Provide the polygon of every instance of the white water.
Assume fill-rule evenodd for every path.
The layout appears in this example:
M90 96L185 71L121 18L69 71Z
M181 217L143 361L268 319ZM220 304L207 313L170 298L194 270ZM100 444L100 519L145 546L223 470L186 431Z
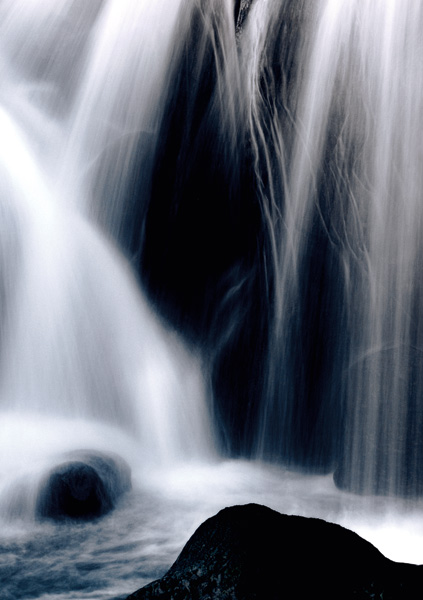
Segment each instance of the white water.
M405 480L418 481L421 456L418 430L421 426L419 399L421 395L421 298L420 289L422 218L422 145L423 71L421 67L423 8L421 2L349 0L304 3L305 11L288 2L274 3L258 0L252 4L249 22L241 43L245 58L248 109L254 154L263 162L267 178L260 192L270 244L275 282L274 368L269 387L277 390L263 406L261 442L265 447L276 418L288 437L295 424L295 405L302 387L296 380L308 353L313 356L313 338L303 350L299 341L297 363L294 346L304 317L298 308L310 288L304 281L310 263L316 281L308 307L318 306L313 333L324 329L323 339L335 348L325 381L325 395L346 406L344 456L349 487L370 492L382 488L393 495L406 487ZM276 374L282 365L289 365L281 385ZM292 43L297 45L294 65L287 58ZM319 426L323 436L332 434L325 424ZM287 27L282 34L277 25L285 18ZM313 263L312 252L325 254ZM272 88L277 89L280 97L272 98ZM280 54L271 54L275 45Z
M154 467L194 456L204 458L212 451L205 396L197 359L191 356L171 332L166 332L146 304L125 261L86 214L91 212L90 176L95 162L107 145L135 128L152 126L147 100L141 95L137 121L126 130L111 111L118 95L130 117L133 113L107 55L103 64L113 85L111 91L104 90L104 76L95 67L97 53L109 42L113 47L116 3L109 3L91 28L86 25L91 10L81 16L82 4L71 2L38 7L36 3L0 3L2 29L1 60L7 95L0 108L1 230L2 269L1 276L2 305L0 383L0 405L2 412L1 471L17 471L17 457L30 472L32 458L40 453L81 445L95 448L98 441L87 439L86 428L104 424L111 424L133 436L138 455L131 458ZM149 74L156 83L149 40L142 32L153 35L150 24L163 21L162 12L151 15L150 3L127 3L118 10L124 22L117 30L121 32L126 20L135 26L117 57L116 70L127 84L130 78L117 68L121 62L128 67L128 53L135 47L141 84ZM55 66L56 55L68 44L67 35L89 50L80 60L80 68L74 74L73 103L68 96L66 65ZM175 17L168 10L169 41ZM101 95L107 106L100 108L93 95ZM163 77L164 65L158 65L159 78ZM139 37L144 43L141 48L133 42ZM111 440L103 446L113 449L115 443ZM120 177L124 179L125 167L121 164ZM88 130L88 120L96 131ZM88 147L87 139L98 148ZM14 439L13 451L7 446ZM161 48L167 60L168 50ZM116 198L108 189L108 197Z
M89 565L99 559L92 548L107 528L107 541L122 564L131 556L134 572L126 583L123 566L115 578L128 588L113 587L104 572L97 585L108 590L87 597L106 598L132 590L154 577L172 561L196 525L225 505L257 501L287 513L317 516L341 523L357 531L395 560L423 563L423 520L421 503L358 497L336 489L330 476L304 476L259 463L239 461L220 462L216 457L200 357L191 355L176 335L164 328L143 297L127 263L112 239L120 234L126 186L140 132L148 136L154 149L169 79L168 70L190 23L190 2L125 0L84 1L0 0L0 301L0 516L4 533L4 572L21 560L22 540L46 539L43 573L57 565L48 549L58 529L33 523L34 500L39 477L67 451L77 448L117 451L133 468L135 490L105 525L87 525L84 540ZM289 198L282 218L275 198L270 198L269 223L282 223L290 235L273 234L274 263L281 283L277 302L278 326L275 336L283 335L285 309L295 295L295 267L301 253L302 233L308 226L313 185L335 79L330 56L351 34L352 23L367 23L356 45L366 59L355 68L372 69L359 83L376 135L370 158L364 153L362 160L373 175L363 198L351 188L357 212L347 218L362 223L361 202L369 213L369 247L363 260L368 267L370 336L356 341L361 352L398 343L411 301L407 292L420 229L419 189L423 189L419 165L421 96L391 94L403 85L423 89L418 63L420 3L373 2L327 3L315 39L316 51L302 102L292 172L272 181L274 187L281 179ZM250 100L256 90L261 43L265 45L265 23L273 14L267 2L257 0L243 42L245 55L251 59ZM401 290L392 319L393 335L384 336L385 303ZM382 12L384 16L381 56L367 44ZM355 418L371 424L375 407L363 408L360 397ZM42 597L39 585L29 582L19 598ZM364 371L360 375L362 400L376 385L374 380L366 381ZM79 537L61 559L75 565ZM404 51L411 72L390 68ZM139 175L148 190L150 173L147 161ZM352 106L344 127L353 129L357 106ZM275 125L274 136L284 159L282 133ZM392 245L382 235L385 222L391 223ZM137 561L148 564L143 577L136 578ZM73 593L63 589L50 598L71 598ZM258 119L258 108L252 100L250 119ZM30 558L16 577L33 567ZM344 84L348 91L356 85L354 77ZM345 251L345 271L353 255ZM118 550L129 538L132 549ZM223 2L228 17L231 13L230 2ZM401 167L399 173L388 166L394 162ZM380 256L389 257L379 266ZM245 48L251 42L251 57Z

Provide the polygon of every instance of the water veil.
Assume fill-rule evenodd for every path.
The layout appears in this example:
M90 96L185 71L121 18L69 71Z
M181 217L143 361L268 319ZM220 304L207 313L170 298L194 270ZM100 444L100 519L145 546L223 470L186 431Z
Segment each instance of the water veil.
M173 38L177 11L154 10L145 3L43 3L2 3L0 7L2 27L2 76L5 83L1 112L1 260L1 391L3 469L16 475L18 469L31 470L33 458L83 446L115 449L126 433L133 441L130 459L148 469L184 458L202 458L213 452L203 389L198 363L181 345L172 331L165 331L149 307L108 230L99 226L95 215L101 213L106 221L119 229L117 209L124 210L118 194L99 173L101 163L111 183L116 179L105 164L108 147L121 144L113 165L123 180L132 149L127 139L139 130L154 134L157 92L144 84L147 71L159 85L169 59L169 47L160 48L164 64L160 64L152 22L166 23L168 40ZM98 54L105 46L117 44L116 34L130 22L133 30L117 54L116 65L103 56L103 67L109 70L109 79L100 71ZM119 71L119 63L130 69L135 58L138 65L138 81ZM131 96L141 94L142 113L133 118ZM125 123L115 113L123 100ZM98 206L99 196L104 198L104 210ZM141 48L133 42L139 36L142 41ZM115 67L123 83L111 72ZM101 426L111 429L101 436ZM123 23L116 21L116 9Z
M191 531L205 518L224 505L256 501L285 512L321 517L351 526L395 559L421 562L422 515L423 331L421 283L423 72L421 65L423 6L413 0L53 0L0 0L0 518L4 533L0 541L0 573L9 581L11 559L23 567L6 589L7 598L71 599L82 589L86 598L116 599L160 575L174 559ZM133 488L111 516L94 523L56 525L36 520L36 496L41 477L67 453L82 450L117 453L132 469Z
M337 464L335 478L340 485L363 493L421 494L421 411L420 268L422 211L421 207L420 142L418 135L422 104L422 74L418 58L421 48L418 30L423 17L421 7L413 3L346 2L284 3L276 9L258 1L252 9L251 23L242 42L246 48L252 142L257 165L260 201L267 230L272 312L269 340L269 369L260 416L259 444L263 451L285 456L287 461L316 468Z

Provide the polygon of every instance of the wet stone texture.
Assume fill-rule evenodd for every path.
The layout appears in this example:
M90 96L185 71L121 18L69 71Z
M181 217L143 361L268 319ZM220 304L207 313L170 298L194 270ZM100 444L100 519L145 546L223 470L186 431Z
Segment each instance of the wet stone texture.
M387 600L408 600L414 597L423 579L422 567L396 563L385 558L376 548L356 534L340 526L317 519L283 515L263 506L251 504L224 509L201 525L188 542L174 564L165 576L129 596L128 600L147 600L155 598L165 598L169 600L217 600L221 599L242 600L263 600L324 598L328 600L352 600L372 598Z

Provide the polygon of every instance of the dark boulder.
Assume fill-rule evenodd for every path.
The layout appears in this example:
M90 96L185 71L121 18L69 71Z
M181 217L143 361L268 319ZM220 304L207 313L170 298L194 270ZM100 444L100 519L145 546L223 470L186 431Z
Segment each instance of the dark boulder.
M192 536L174 564L163 578L152 583L131 595L127 600L146 600L160 597L169 600L219 600L275 600L284 599L309 600L316 598L339 600L374 598L386 600L415 598L423 580L422 567L395 563L384 557L377 549L354 533L340 526L317 519L283 515L263 506L251 504L225 509L203 523Z
M36 515L41 518L47 518L55 520L69 519L78 519L87 520L99 517L113 509L119 497L131 487L130 468L119 456L90 452L79 452L68 455L66 461L53 468L43 480L40 485L36 505Z

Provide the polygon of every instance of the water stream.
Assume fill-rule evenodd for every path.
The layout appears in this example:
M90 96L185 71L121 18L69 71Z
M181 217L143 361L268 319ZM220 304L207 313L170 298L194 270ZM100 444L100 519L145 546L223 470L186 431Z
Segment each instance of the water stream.
M421 32L423 5L415 0L256 0L238 3L223 0L0 0L0 599L118 600L165 572L198 524L224 506L255 501L286 513L321 517L354 529L395 560L423 563L422 459L423 320L421 283L423 78ZM133 486L113 512L94 522L44 523L36 518L36 499L41 479L71 451L84 450L118 453L131 467ZM233 4L244 11L237 30Z

